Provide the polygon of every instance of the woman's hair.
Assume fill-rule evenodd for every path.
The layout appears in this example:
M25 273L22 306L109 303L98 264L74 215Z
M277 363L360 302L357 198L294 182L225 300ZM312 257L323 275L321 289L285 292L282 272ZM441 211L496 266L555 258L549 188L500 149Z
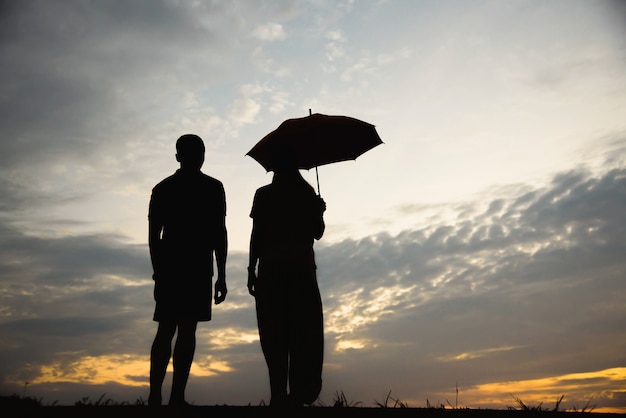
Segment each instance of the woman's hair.
M315 193L314 188L306 181L297 168L290 169L286 169L275 171L273 178L273 183L279 186L295 187L296 189L310 191Z

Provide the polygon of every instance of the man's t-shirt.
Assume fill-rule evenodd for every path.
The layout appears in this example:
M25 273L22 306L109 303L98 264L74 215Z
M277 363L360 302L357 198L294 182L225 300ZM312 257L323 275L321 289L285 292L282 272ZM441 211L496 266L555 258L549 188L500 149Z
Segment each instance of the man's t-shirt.
M213 274L213 252L217 242L224 239L224 218L226 214L225 192L221 182L201 172L187 172L178 169L177 172L156 185L153 189L149 207L149 220L163 226L162 239L157 254L157 266L156 276L161 276L165 279L172 275L179 277L190 276L209 279Z

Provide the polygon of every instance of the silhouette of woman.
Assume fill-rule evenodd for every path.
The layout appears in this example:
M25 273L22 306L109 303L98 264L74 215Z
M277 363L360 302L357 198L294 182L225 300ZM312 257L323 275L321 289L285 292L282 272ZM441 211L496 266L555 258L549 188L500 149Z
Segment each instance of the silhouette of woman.
M321 299L317 282L313 242L321 238L325 228L323 213L326 208L324 202L304 179L292 161L289 152L284 151L279 155L272 183L258 189L255 194L251 214L253 225L251 236L247 286L250 294L255 297L258 327L261 345L269 373L271 395L270 406L300 406L313 403L320 393L322 384L323 343L323 320ZM258 277L255 273L258 260Z

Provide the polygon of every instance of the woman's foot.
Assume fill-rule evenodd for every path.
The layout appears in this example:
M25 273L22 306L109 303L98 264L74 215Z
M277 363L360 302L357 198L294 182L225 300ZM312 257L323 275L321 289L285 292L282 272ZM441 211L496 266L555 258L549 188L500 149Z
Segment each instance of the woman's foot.
M168 406L179 407L187 407L192 405L188 403L183 399L170 399Z

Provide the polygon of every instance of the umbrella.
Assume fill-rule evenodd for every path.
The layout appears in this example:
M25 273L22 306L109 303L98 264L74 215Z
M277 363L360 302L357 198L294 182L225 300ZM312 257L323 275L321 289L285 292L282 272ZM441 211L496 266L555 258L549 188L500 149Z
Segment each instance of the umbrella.
M298 168L307 170L315 167L317 176L317 166L354 159L378 145L383 143L376 130L374 125L348 116L330 115L315 113L306 117L289 119L281 123L278 128L265 136L246 154L252 157L268 171L274 171L275 155L283 148L288 148L295 159ZM317 178L318 193L319 195L319 178Z

